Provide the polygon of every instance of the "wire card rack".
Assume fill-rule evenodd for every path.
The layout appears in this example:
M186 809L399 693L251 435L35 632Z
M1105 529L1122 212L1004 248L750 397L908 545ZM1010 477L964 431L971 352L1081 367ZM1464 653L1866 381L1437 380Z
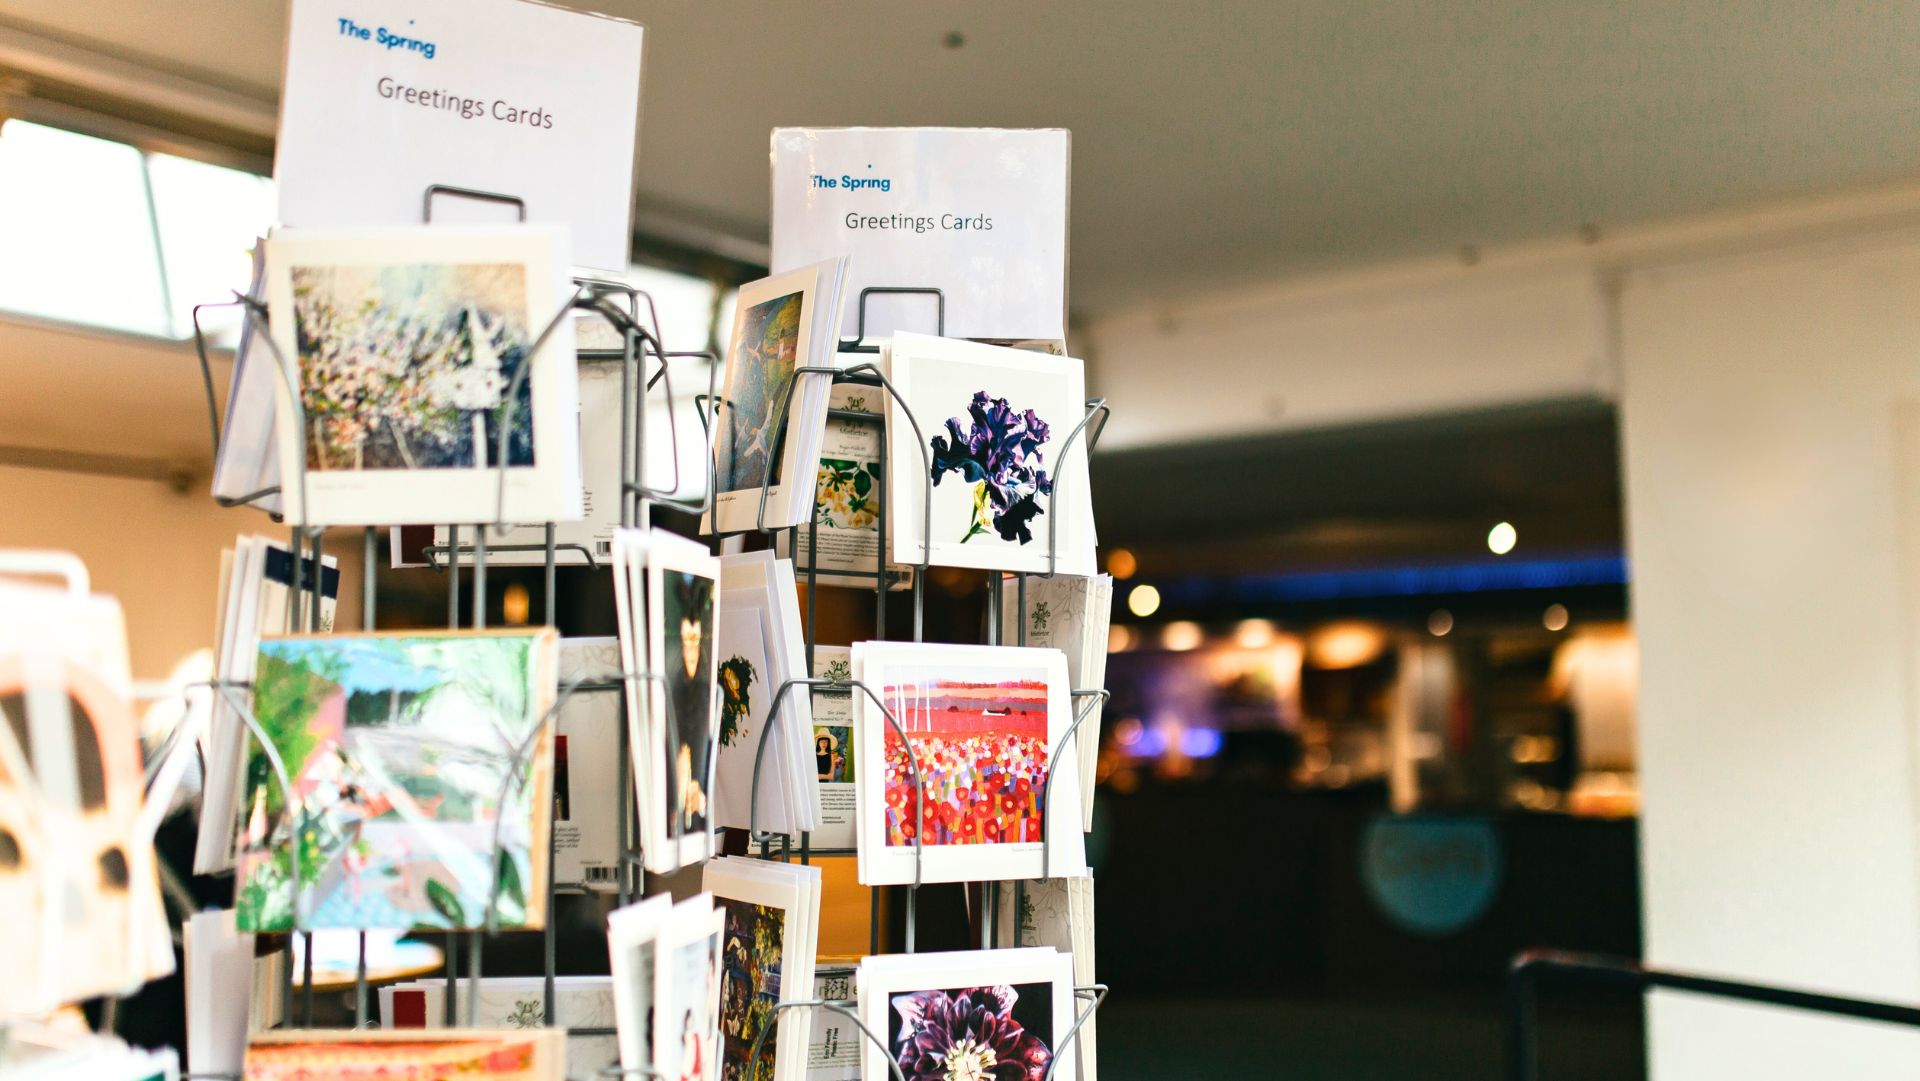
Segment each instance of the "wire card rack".
M618 352L581 353L582 363L621 363L620 526L647 529L657 506L697 515L711 512L717 467L712 452L704 455L705 491L699 498L687 497L681 468L671 359L702 358L709 365L706 393L693 395L702 425L710 434L727 402L714 393L720 359L710 351L665 349L652 297L623 283L580 277L568 299L537 336L502 399L494 521L466 524L471 540L463 544L463 525L448 525L447 544L428 546L429 566L447 575L447 626L461 627L462 561L469 558L472 574L467 626L486 627L489 530L504 529L508 432L532 360L562 321L577 312L603 318L624 343ZM830 690L864 693L905 744L905 731L877 695L860 681L809 678L789 679L778 687L756 749L748 837L761 858L792 859L795 839L759 829L759 777L768 738L785 713L781 708L797 687L815 695ZM293 405L296 430L308 431L297 370L270 335L266 305L238 293L233 301L195 306L192 319L217 460L221 447L221 429L208 346L199 321L202 308L239 307L270 357ZM917 420L876 363L840 367L812 366L795 369L783 390L775 431L783 430L790 418L793 396L803 377L881 388L914 431L922 460L924 538L931 535L931 469L927 445ZM462 936L466 935L466 1025L476 1024L486 939L498 932L498 875L480 926L446 931L444 1024L456 1025ZM617 790L625 795L618 819L616 900L622 907L646 891L634 802L632 731L620 724ZM569 680L529 734L512 751L501 795L525 782L526 759L574 694L635 693L635 683L663 678L643 669ZM293 935L306 940L299 982L300 1025L311 1028L315 1012L312 934L301 911L298 859L290 880L292 927L285 949L281 1026L296 1025ZM321 575L304 571L322 565L324 528L288 522L297 584L311 584L312 603L304 603L300 588L292 589L285 631L318 630ZM290 809L298 805L288 771L262 725L243 699L249 683L213 679L184 689L209 691L242 721L242 739L259 743ZM559 883L552 873L555 838L550 828L544 928L544 1023L553 1027L557 968L556 896L590 892L586 883ZM658 386L664 396L671 440L672 484L660 489L646 484L648 395ZM888 562L887 517L883 504L877 508L876 568L871 572L835 569L837 578L872 579L876 641L887 639ZM545 625L557 625L557 551L578 549L595 572L602 565L585 546L556 543L556 525L548 522L543 544L501 546L492 550L544 552ZM838 352L878 354L879 345L866 341L867 303L876 295L922 295L936 302L936 333L944 334L945 296L936 288L877 286L860 291L856 339L838 344ZM150 774L150 792L169 796L201 742L197 731L175 731ZM1013 579L1020 645L1025 645L1028 574L988 574L987 645L998 645L1007 578ZM806 582L805 651L809 672L813 667L819 577L817 516L809 516L807 561L794 567ZM855 1003L814 999L779 1003L755 1037L753 1061L782 1011L823 1009L847 1016L884 1054L890 1049L858 1019ZM362 628L376 629L377 529L363 528ZM1073 722L1052 751L1053 763L1074 746L1082 723L1109 694L1103 689L1075 689ZM1090 399L1084 416L1061 446L1062 458L1084 436L1090 454L1111 412L1103 399ZM430 223L435 198L451 195L514 206L525 221L525 203L516 197L435 184L423 195L423 221ZM370 1026L367 932L360 931L354 990L354 1028ZM922 843L916 833L914 882L905 888L904 952L915 952ZM927 546L924 541L912 588L912 642L924 641ZM1060 1041L1064 1049L1103 1002L1108 988L1097 984L1074 989L1076 1000L1086 1003ZM981 883L980 946L992 947L998 883ZM1048 572L1038 577L1051 577L1058 567L1057 505L1063 478L1056 476L1048 507ZM1043 880L1051 876L1052 769L1042 789ZM615 1064L587 1075L599 1078L664 1078L653 1065L625 1067ZM222 507L255 505L283 490L276 485L235 499L217 498ZM880 952L880 888L872 890L871 952ZM762 489L755 528L743 532L772 537L781 530L765 526L767 489ZM925 798L918 761L907 743L918 812ZM233 1074L182 1074L189 1081L241 1081ZM570 1036L612 1036L614 1028L566 1028ZM797 847L803 865L816 854L803 831ZM875 413L829 411L845 419L878 422ZM306 471L303 459L291 480L305 496ZM889 476L885 439L878 449L881 477ZM494 866L504 857L496 824ZM641 300L647 304L651 324L640 321ZM797 542L801 526L791 526L788 541Z

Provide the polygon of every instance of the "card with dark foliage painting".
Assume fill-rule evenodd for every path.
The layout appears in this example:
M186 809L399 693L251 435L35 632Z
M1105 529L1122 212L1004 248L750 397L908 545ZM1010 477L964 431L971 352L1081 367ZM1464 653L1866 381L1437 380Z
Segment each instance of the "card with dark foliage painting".
M1074 1078L1077 1058L1072 1044L1059 1044L1075 1020L1071 956L1048 949L1014 949L867 957L857 975L861 1020L886 1041L886 1052L870 1044L864 1050L865 1077L889 1077L888 1057L909 1081L1043 1081L1051 1068L1054 1077Z

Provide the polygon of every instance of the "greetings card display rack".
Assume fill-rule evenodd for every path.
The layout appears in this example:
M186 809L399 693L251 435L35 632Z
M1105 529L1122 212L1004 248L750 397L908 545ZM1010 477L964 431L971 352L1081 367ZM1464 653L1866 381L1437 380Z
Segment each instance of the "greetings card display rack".
M925 790L918 758L899 721L879 696L861 680L813 677L819 580L818 513L809 513L805 562L800 562L800 526L770 528L765 525L770 484L761 489L754 532L771 537L785 529L797 576L804 575L807 597L804 643L808 676L785 679L776 690L756 746L750 793L748 839L764 858L791 859L792 838L759 829L760 782L768 741L785 716L782 706L797 687L811 694L838 691L863 693L901 741L914 782L915 822L922 820ZM914 413L876 363L796 367L786 381L771 430L781 432L789 422L794 395L803 376L884 390L896 412L912 428L921 459L922 556L912 570L913 642L925 640L925 596L932 531L932 472L929 445ZM888 438L878 441L879 507L876 513L875 569L870 573L834 568L834 576L872 581L875 594L875 640L885 640L890 587L886 495L893 478ZM861 289L856 316L856 339L838 345L838 353L879 353L879 346L865 342L869 299L878 295L920 295L935 298L937 335L944 336L945 296L937 287L873 286ZM778 1014L788 1009L824 1008L853 1019L865 1037L883 1048L896 1078L901 1073L889 1049L857 1020L854 1003L811 999L777 1004L757 1034L748 1061L754 1061ZM1058 764L1063 754L1076 749L1080 725L1111 695L1103 688L1073 688L1069 699L1077 705L1070 727L1050 750L1049 762ZM1111 412L1104 398L1087 400L1087 411L1062 443L1059 454L1063 464L1084 433L1089 458ZM922 830L914 830L914 877L905 888L903 952L915 953L923 851ZM1000 645L1006 574L987 572L986 645ZM1001 882L974 883L979 901L981 948L993 947ZM1057 769L1050 767L1041 792L1042 882L1052 877L1051 846L1054 817L1050 791ZM1062 479L1057 472L1048 499L1048 571L1038 577L1052 578L1058 571L1058 505ZM1088 1002L1059 1044L1065 1048L1103 1001L1108 988L1095 984L1075 989L1076 999ZM1028 573L1015 573L1017 645L1026 645ZM880 952L880 887L871 888L870 953ZM828 418L871 424L884 422L880 414L828 408ZM701 419L713 430L728 402L709 397ZM850 855L812 848L809 832L801 831L798 848L803 865L815 854ZM1023 908L1025 882L1015 881L1015 913ZM797 482L815 463L789 463ZM1079 808L1073 808L1071 828L1079 828ZM709 459L709 474L717 474L717 465Z
M621 526L645 529L657 504L697 515L711 510L716 485L713 454L702 455L707 482L702 499L684 498L671 359L702 358L708 363L708 391L693 398L708 433L725 402L713 393L720 359L710 352L665 350L651 296L624 284L580 278L567 301L534 341L502 401L495 522L472 524L472 543L462 544L462 525L448 524L446 544L426 547L428 565L448 575L448 627L460 627L461 561L471 558L470 627L486 627L488 529L503 526L509 423L532 361L562 320L577 311L604 317L622 337L622 350L581 356L586 363L621 362ZM786 680L777 691L756 751L748 836L762 858L792 859L793 838L758 830L758 782L768 736L783 715L781 705L795 688L865 693L906 747L915 782L916 813L925 799L918 761L897 719L873 691L859 681L807 678ZM217 461L221 435L213 376L199 314L201 307L239 306L267 351L292 403L297 430L308 430L296 369L271 336L265 305L251 297L195 307L192 314ZM645 892L633 790L631 732L624 722L618 730L618 861L614 893L622 906ZM484 940L497 931L497 875L483 927L446 932L444 1023L456 1025L462 935L466 941L466 1024L475 1023L482 977ZM931 465L917 420L876 364L867 363L845 368L818 366L795 369L784 390L775 431L788 423L794 391L804 375L884 390L915 432L922 462L924 537L931 536ZM319 630L323 528L290 522L290 547L296 572L285 629ZM663 678L644 669L570 680L513 755L505 783L517 784L525 759L574 693L639 693L635 684ZM295 859L281 1024L294 1025L296 980L291 956L293 933L305 939L299 986L303 1024L312 1025L314 1006L312 931L302 926L299 873ZM243 698L250 684L216 679L202 684L243 722L242 740L259 741L290 812L297 805L287 768ZM559 883L553 873L555 832L549 828L543 955L545 1023L553 1025L557 968L556 897L590 891L586 883ZM657 385L663 389L672 447L673 485L660 490L646 484L648 393ZM593 571L600 565L587 545L557 545L555 524L544 523L544 544L498 546L495 551L544 551L546 626L557 624L557 551L578 548ZM819 580L817 515L809 514L807 560L795 565L806 581L805 655L812 672ZM928 295L938 303L938 330L944 332L945 297L938 289L882 286L862 289L855 340L837 344L841 353L879 353L865 338L867 303L873 295ZM876 519L875 639L886 639L889 564L884 486ZM780 1011L823 1008L846 1016L893 1061L887 1045L859 1022L854 1003L811 999L780 1004L756 1036L756 1055ZM376 628L377 529L363 528L362 626ZM1107 696L1106 690L1074 688L1074 721L1051 752L1053 763L1074 747L1081 724ZM354 994L354 1027L370 1025L367 936L359 932ZM1097 398L1061 447L1063 459L1084 432L1090 454L1110 410ZM905 888L904 947L910 954L916 945L921 838L915 831L915 882ZM925 542L912 584L913 641L924 641L927 562ZM1005 575L989 572L986 643L999 644ZM1106 996L1104 984L1075 988L1076 1000L1087 1002L1058 1046L1067 1047ZM979 884L982 947L993 945L998 883ZM436 194L452 194L517 206L524 221L524 203L512 197L435 184L422 199L428 217ZM1043 880L1051 874L1052 769L1042 789ZM1048 578L1057 567L1059 476L1049 497ZM1027 574L1015 574L1019 645L1025 643ZM653 1066L610 1066L595 1073L601 1077L662 1077ZM217 499L222 506L254 505L281 490L271 487L234 499ZM880 424L878 414L829 409L834 418ZM873 890L872 952L879 952L880 891ZM614 1028L573 1027L569 1036L612 1036ZM764 524L767 492L763 488L754 531L772 537ZM882 482L889 478L885 439L877 451ZM305 495L306 464L297 458L294 482ZM811 860L810 835L800 833L799 859ZM642 297L653 315L651 331L638 320ZM790 551L798 557L799 526L789 527ZM195 1081L229 1081L226 1075L192 1074ZM842 578L868 578L864 571L831 571ZM645 373L649 355L660 365L651 378ZM502 860L497 821L494 861ZM199 751L197 738L175 749Z

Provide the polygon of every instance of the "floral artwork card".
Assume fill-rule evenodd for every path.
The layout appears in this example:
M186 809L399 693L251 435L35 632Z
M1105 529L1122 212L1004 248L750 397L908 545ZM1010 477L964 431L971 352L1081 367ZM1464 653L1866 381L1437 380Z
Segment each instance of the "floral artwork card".
M572 319L562 319L541 337L567 300L565 235L547 226L443 226L360 230L285 229L267 240L267 288L273 340L286 367L275 385L282 496L288 521L327 525L569 521L583 517L577 374ZM296 411L289 379L296 381L305 426Z
M873 589L874 576L883 572L880 561L885 464L884 388L849 381L832 385L817 473L812 519L792 534L775 534L776 549L782 556L791 555L804 574L810 563L818 584ZM914 569L889 561L884 570L890 590L910 588ZM838 363L844 366L865 361L865 357L841 356Z
M867 885L912 883L921 882L984 881L1086 874L1076 756L1056 752L1072 720L1064 654L1051 649L864 641L853 646L853 672L879 700L854 696L861 767L858 782L859 881Z
M366 1081L402 1077L458 1077L466 1081L564 1081L566 1032L559 1029L451 1029L426 1032L417 1030L311 1029L262 1031L253 1035L246 1053L243 1081Z
M256 740L247 748L244 831L235 882L239 929L264 933L317 928L475 929L488 926L536 929L543 923L552 794L552 728L547 722L555 691L555 632L545 629L272 637L260 643L252 710L273 749L269 755Z
M890 1077L889 1058L910 1081L1032 1081L1049 1076L1064 1079L1075 1078L1076 1047L1064 1039L1076 1016L1071 956L1051 949L1011 949L867 957L855 977L861 1021L887 1045L884 1052L869 1040L863 1048L864 1078Z
M1093 574L1095 545L1085 431L1073 437L1087 417L1082 363L1079 359L904 332L894 339L890 352L891 378L900 401L889 400L888 434L891 464L887 515L894 559L899 562L1042 573Z

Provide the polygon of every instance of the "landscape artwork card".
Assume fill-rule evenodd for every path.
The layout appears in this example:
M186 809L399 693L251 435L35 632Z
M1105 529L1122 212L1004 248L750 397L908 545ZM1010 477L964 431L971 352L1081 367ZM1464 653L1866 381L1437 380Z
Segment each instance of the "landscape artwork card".
M88 997L125 993L172 970L172 953L149 832L142 829L144 782L137 720L133 712L125 623L119 603L109 596L0 581L0 726L0 855L0 917L9 929L7 979L0 983L0 1015L33 1016Z
M552 796L552 733L544 721L554 699L556 634L545 628L528 630L419 632L278 638L262 641L253 690L253 710L285 770L285 781L257 742L249 748L244 797L247 818L235 882L239 928L260 933L315 928L473 929L487 926L490 910L498 928L542 927Z
M567 297L565 235L552 228L528 226L421 227L374 230L281 230L267 241L267 281L274 343L297 375L304 430L283 378L276 400L284 501L288 520L314 525L399 525L429 522L542 522L580 519L583 512L573 321L564 318L539 340Z
M659 940L654 990L653 1067L672 1081L720 1081L718 1037L720 962L725 928L725 914L705 892L676 904L666 916Z
M896 562L1044 573L1093 574L1095 545L1085 432L1068 447L1069 438L1086 417L1083 364L1078 359L915 334L900 334L892 343L890 358L893 384L911 418L890 398L888 436L892 463L886 512ZM931 542L925 511L931 496Z
M817 448L830 376L795 377L796 369L831 363L828 333L838 287L842 260L830 260L740 286L722 381L721 400L713 430L714 502L705 529L721 533L790 526L811 500L811 473L804 465Z
M860 882L868 885L914 883L917 840L921 882L992 881L1085 873L1077 762L1073 755L1052 756L1072 721L1064 655L1053 649L880 642L853 645L853 674L878 696L878 704L861 694L854 697L861 767L857 784Z
M712 798L718 734L718 635L720 608L720 560L682 547L655 544L647 554L649 653L659 677L648 681L659 732L645 764L652 774L655 835L647 839L646 866L660 874L708 857L715 849Z
M801 1018L783 1018L776 1008L781 1001L802 1001L812 984L821 876L817 867L727 857L707 864L702 883L726 916L720 987L720 1019L721 1077L743 1081L801 1081L805 1076L807 1027ZM753 1055L755 1041L760 1043L759 1056Z
M1071 957L1050 949L1013 949L867 957L862 961L856 978L862 1022L886 1043L886 1052L867 1041L862 1051L865 1078L890 1077L888 1058L910 1079L978 1079L982 1081L1028 1081L1048 1076L1064 1079L1076 1077L1074 1045L1059 1046L1075 1019Z
M391 1077L457 1077L465 1081L564 1081L566 1033L557 1029L448 1029L427 1033L405 1030L308 1029L255 1032L246 1053L243 1081L362 1081Z

